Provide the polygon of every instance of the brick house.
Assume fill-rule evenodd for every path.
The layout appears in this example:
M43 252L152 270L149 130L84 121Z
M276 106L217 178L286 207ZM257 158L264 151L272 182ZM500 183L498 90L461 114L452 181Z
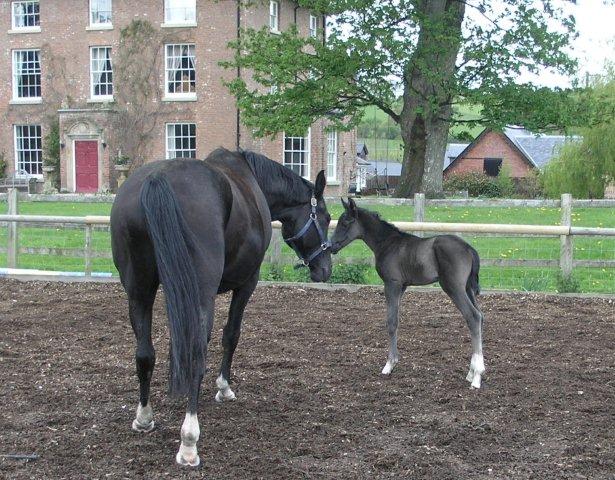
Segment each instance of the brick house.
M467 145L459 152L459 144L454 144L455 149L449 147L445 161L444 176L454 173L458 173L474 171L483 172L491 176L497 176L502 166L507 165L510 169L512 178L522 178L527 176L531 170L542 169L557 152L558 148L572 138L558 135L537 135L522 128L508 127L501 132L486 128L474 141ZM449 150L454 153L449 155Z
M282 134L273 139L257 139L243 125L234 99L222 82L247 73L224 69L218 63L234 54L226 45L238 35L238 28L268 26L273 34L295 23L305 35L322 36L323 19L287 0L277 0L242 6L236 0L144 0L138 3L127 0L0 0L0 86L0 155L4 155L9 174L34 176L42 181L43 141L54 122L59 122L61 151L60 178L61 190L69 192L101 192L115 189L116 183L115 162L120 157L130 157L135 164L164 158L187 157L203 158L216 147L252 149L288 166L312 181L320 169L326 169L329 184L325 194L338 195L347 191L351 169L355 168L356 132L326 132L324 121L317 121L303 137L290 137Z

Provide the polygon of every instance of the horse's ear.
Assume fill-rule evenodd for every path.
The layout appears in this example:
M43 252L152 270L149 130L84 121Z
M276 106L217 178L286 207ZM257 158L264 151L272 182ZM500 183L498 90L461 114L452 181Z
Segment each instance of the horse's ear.
M342 204L345 210L348 210L349 206L349 204L342 198L340 198Z
M355 201L351 198L349 198L348 201L348 208L352 215L356 217L357 215L357 207Z
M316 178L315 185L314 194L316 198L322 198L326 184L326 178L324 170L321 170L318 174Z

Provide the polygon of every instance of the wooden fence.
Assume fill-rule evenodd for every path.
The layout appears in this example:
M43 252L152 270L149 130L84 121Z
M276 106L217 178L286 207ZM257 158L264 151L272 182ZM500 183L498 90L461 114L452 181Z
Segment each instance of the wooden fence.
M109 225L109 216L88 216L82 217L17 215L17 196L14 190L9 196L9 214L0 216L0 224L6 224L8 231L6 248L0 246L0 253L7 253L7 268L14 269L18 266L18 254L46 255L84 258L84 276L92 276L92 259L97 258L111 259L111 252L107 250L92 250L92 233L97 228L107 229ZM615 228L576 227L571 225L572 197L568 194L562 195L561 204L562 212L561 225L526 225L424 222L425 206L425 198L423 194L416 194L414 201L414 222L393 222L400 230L420 235L425 232L452 233L466 233L514 236L535 236L560 237L560 251L559 260L522 259L482 259L481 264L485 266L514 267L558 267L565 278L569 278L574 267L590 267L611 268L615 267L615 260L573 260L573 237L582 235L615 237ZM24 226L51 225L67 228L84 228L84 248L19 247L19 226ZM282 251L281 223L273 222L273 237L265 261L279 265L296 263L297 259L292 255L284 255ZM346 257L336 257L336 262L373 264L373 257L368 258ZM329 228L334 229L338 222L332 221Z

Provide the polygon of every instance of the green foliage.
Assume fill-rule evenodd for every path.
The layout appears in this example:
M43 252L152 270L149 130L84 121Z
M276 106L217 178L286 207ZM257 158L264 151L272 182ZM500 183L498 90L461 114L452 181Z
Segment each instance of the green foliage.
M521 282L521 290L529 292L536 291L544 291L548 290L549 279L545 277L527 276L523 276Z
M338 264L333 267L331 276L329 281L330 283L353 284L367 284L367 278L366 276L371 266L364 264Z
M481 172L466 172L450 174L444 181L444 187L445 191L452 191L467 190L469 195L473 197L498 197L502 196L500 186L495 178L487 175Z
M281 282L284 278L284 270L280 265L276 264L270 264L268 270L261 275L261 280L276 282Z
M566 277L559 272L556 278L556 287L558 293L577 293L581 291L580 286L580 282L572 275Z
M521 198L534 199L544 197L544 192L542 186L541 174L538 170L534 169L529 171L527 176L516 179L515 184L515 195Z
M512 197L515 192L515 184L513 180L511 175L512 171L509 165L503 164L495 180L499 190L499 196L506 198Z
M5 178L6 174L6 168L7 166L5 156L5 152L1 150L0 155L0 178Z
M419 190L438 192L441 188L441 164L448 127L445 123L462 126L456 138L468 139L472 128L478 125L501 127L507 124L522 124L536 131L570 125L575 118L581 121L576 102L570 101L572 91L542 89L531 84L518 84L521 71L536 73L544 70L573 75L576 66L566 47L574 36L574 19L566 15L561 7L545 0L543 8L536 8L535 0L487 0L479 2L386 2L375 0L298 0L297 5L330 16L325 39L302 36L294 23L286 31L272 35L266 27L241 31L240 38L229 45L235 52L234 58L221 64L227 68L252 72L256 87L247 77L234 79L227 84L242 112L242 121L259 136L272 136L282 131L302 135L317 119L326 118L337 129L351 129L360 123L366 106L375 106L398 125L408 164L395 194L407 196ZM471 117L460 111L458 103L482 107Z
M615 66L607 64L605 75L596 78L591 88L586 89L577 101L589 126L577 130L582 138L563 147L556 158L547 165L543 178L544 189L549 197L558 197L563 193L569 193L578 198L603 198L606 185L615 180Z
M570 193L577 198L603 198L605 188L611 181L615 180L615 120L608 123L584 130L583 139L564 146L557 157L551 160L545 169L543 177L544 190L550 198L559 198L562 193Z
M115 164L118 165L129 165L131 162L130 157L129 157L125 155L118 155L115 159Z
M49 133L45 136L43 146L43 165L55 167L57 173L59 172L60 164L60 137L59 120L53 120L49 127Z

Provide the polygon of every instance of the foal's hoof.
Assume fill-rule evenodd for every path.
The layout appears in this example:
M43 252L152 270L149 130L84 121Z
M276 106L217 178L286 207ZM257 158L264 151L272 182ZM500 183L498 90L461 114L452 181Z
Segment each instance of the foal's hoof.
M471 383L472 381L473 383L474 375L474 370L472 369L471 368L468 372L467 377L466 375L466 380Z
M196 467L200 465L200 457L195 453L192 455L185 453L182 454L181 449L176 456L176 461L179 465L183 466Z
M224 392L221 390L218 391L215 397L215 401L219 403L222 403L236 400L236 396L233 391L229 388L227 388Z
M155 426L155 424L153 420L147 424L140 424L136 418L132 423L132 429L137 432L144 433L148 433L154 430Z

